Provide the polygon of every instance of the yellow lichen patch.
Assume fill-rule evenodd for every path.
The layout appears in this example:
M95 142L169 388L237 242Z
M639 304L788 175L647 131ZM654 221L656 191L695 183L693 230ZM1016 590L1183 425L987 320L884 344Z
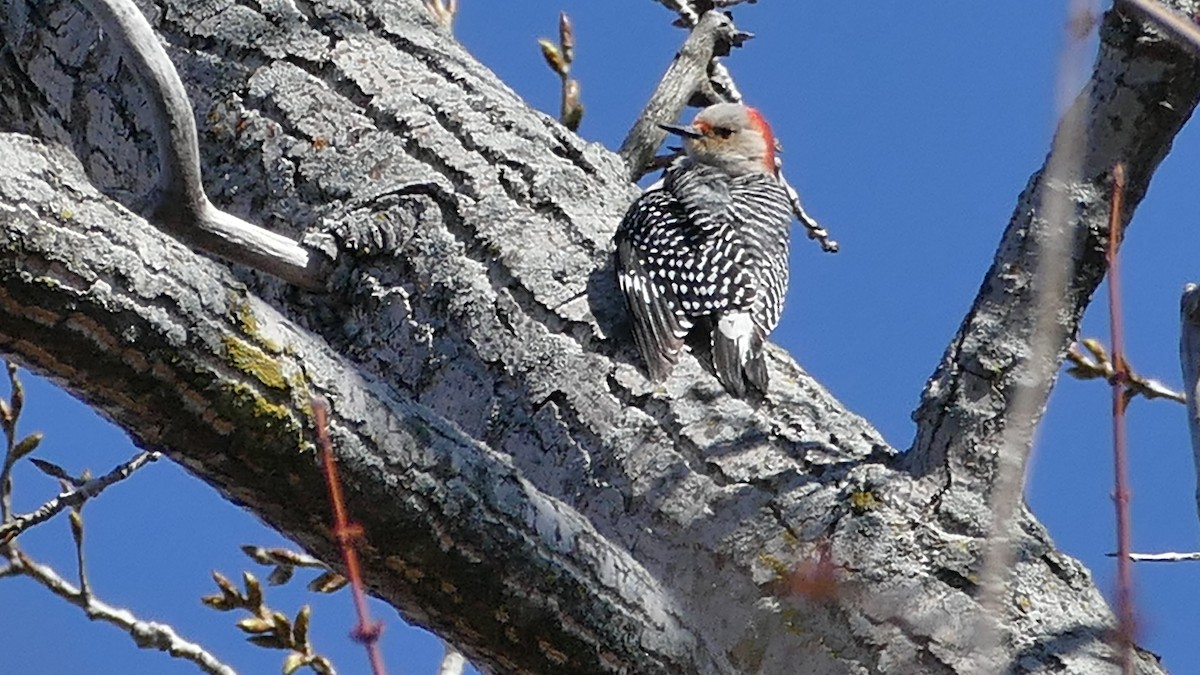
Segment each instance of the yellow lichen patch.
M852 509L859 514L872 510L880 504L874 493L868 490L854 490L850 496L850 504Z
M787 577L790 571L788 566L783 562L771 555L766 553L761 553L758 557L758 562L772 570L775 576L775 581Z
M799 538L789 530L786 530L781 534L785 544L792 548L796 548L800 543Z
M236 337L227 335L222 338L229 365L241 372L254 378L267 387L285 392L288 388L288 382L277 359L258 347Z
M257 319L249 303L245 300L237 296L230 294L229 303L233 314L240 328L248 335L256 335L259 330L259 325Z
M539 648L546 657L557 665L562 667L568 660L567 655L553 646L549 641L539 637L537 641Z
M250 337L266 351L273 354L285 354L285 347L261 334L261 326L251 304L242 297L231 294L229 301L231 311L236 323L243 333Z
M238 429L251 432L255 436L269 436L274 442L303 444L304 440L302 430L288 407L270 401L249 385L239 382L225 382L219 405L221 414L237 425Z

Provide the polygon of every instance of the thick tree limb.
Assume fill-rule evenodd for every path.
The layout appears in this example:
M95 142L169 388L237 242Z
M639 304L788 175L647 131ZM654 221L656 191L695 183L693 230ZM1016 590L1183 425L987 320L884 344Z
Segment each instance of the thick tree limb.
M1153 22L1161 29L1176 40L1178 44L1190 50L1200 57L1200 28L1196 24L1194 17L1190 19L1172 8L1168 8L1154 0L1117 0L1123 10L1132 9Z
M1107 235L1109 169L1119 160L1127 163L1126 224L1147 189L1151 176L1200 98L1200 73L1195 60L1174 43L1154 33L1147 33L1140 22L1115 11L1107 13L1101 28L1101 47L1093 78L1066 116L1081 115L1086 136L1082 158L1057 158L1079 167L1078 178L1062 184L1048 182L1046 169L1034 175L1023 193L973 306L926 387L916 413L917 432L909 462L918 475L940 475L944 483L942 518L968 534L986 513L986 501L1002 455L1000 442L1007 427L1019 423L1027 445L1077 327L1080 316L1105 273L1104 246ZM1053 225L1042 208L1057 201L1071 211L1065 256L1071 266L1062 286L1050 289L1060 300L1048 333L1050 349L1037 358L1033 347L1037 292L1053 280L1056 269L1051 265L1044 278L1038 276L1036 261L1051 254L1046 248ZM1034 419L1019 416L1012 403L1022 389L1036 403ZM1195 2L1170 3L1195 9ZM1132 72L1146 75L1130 78L1119 75Z
M519 617L545 615L559 593L580 592L583 570L591 566L591 580L619 574L623 584L594 607L596 619L674 632L674 636L640 634L651 662L662 660L651 643L685 655L692 640L671 616L671 602L636 563L604 539L568 507L534 490L509 464L421 406L396 399L382 384L366 380L324 345L245 292L219 265L198 258L96 193L82 178L71 156L45 150L31 138L0 134L0 154L13 161L0 170L0 192L6 227L0 245L8 254L0 298L0 350L18 354L44 373L75 373L77 386L109 417L131 431L140 446L173 448L202 444L217 455L254 457L248 464L208 464L204 457L172 454L235 500L252 509L328 560L337 560L336 545L321 509L328 510L325 486L307 435L309 395L320 394L332 401L332 425L351 490L359 495L355 516L371 532L393 543L373 542L366 568L375 591L390 596L396 583L434 586L458 598L450 605L491 617L500 605ZM495 627L566 652L596 650L602 644L583 621L566 626L529 624L521 619L494 621ZM436 577L458 566L458 573L509 579L508 591L498 586L487 597L464 598L454 587L466 587L468 577ZM499 551L528 563L527 554L545 558L542 571L509 565ZM634 599L639 607L653 607L658 616L622 617ZM639 576L649 597L620 598ZM142 257L168 263L158 270L146 269ZM75 195L67 216L59 196ZM388 505L382 509L365 509L362 499ZM609 644L610 658L620 660L620 646ZM420 562L432 550L441 561ZM292 496L271 506L281 490Z
M333 559L321 482L303 440L303 402L314 392L329 398L350 507L368 531L364 563L373 591L449 640L482 667L502 672L789 672L802 663L811 673L966 673L981 667L1049 672L1108 673L1112 616L1082 566L1059 553L1033 518L1020 516L1011 592L997 614L984 613L975 598L983 524L931 518L928 503L943 480L909 473L869 424L849 412L780 351L770 350L773 391L757 410L727 396L694 359L686 358L662 389L640 375L625 333L608 250L612 231L634 193L623 162L530 110L433 24L419 2L310 3L293 15L287 6L169 1L152 14L203 121L200 154L216 198L329 239L337 262L325 295L298 293L263 280L247 291L216 264L192 254L93 191L58 147L7 134L0 174L0 348L56 378L128 430L141 445L162 450L326 560ZM0 126L21 129L70 147L104 191L139 191L148 181L136 171L153 155L135 87L126 87L110 46L88 42L95 29L69 2L0 0L0 36L14 57L0 60ZM1104 49L1133 55L1145 92L1188 85L1184 57L1113 18ZM1162 156L1171 139L1161 128L1130 123L1140 154ZM1003 640L979 650L970 630L989 620ZM1109 53L1097 79L1106 81L1128 63ZM1162 671L1146 656L1138 672ZM942 414L960 416L953 398Z

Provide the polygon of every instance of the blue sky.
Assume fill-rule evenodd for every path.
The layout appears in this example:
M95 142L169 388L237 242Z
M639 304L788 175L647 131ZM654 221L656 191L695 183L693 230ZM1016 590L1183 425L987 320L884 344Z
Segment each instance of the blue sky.
M809 209L842 243L842 252L831 256L798 235L792 247L792 285L784 318L773 338L850 407L874 422L892 444L905 449L914 435L910 416L923 386L975 294L1020 191L1045 157L1054 123L1054 87L1066 10L1060 2L963 3L831 3L772 0L738 9L738 24L758 37L727 61L748 101L764 111L784 145L787 170ZM236 616L206 610L197 598L213 591L210 569L232 576L253 565L237 549L241 544L284 545L286 541L165 460L86 506L90 578L99 596L154 620L169 622L244 672L276 672L282 654L245 646L232 623ZM555 35L557 10L566 9L575 21L578 46L574 74L581 82L587 111L580 134L610 148L617 147L684 36L665 9L650 0L483 1L463 0L456 33L465 46L538 109L558 110L558 80L543 64L534 38ZM1063 550L1084 561L1106 594L1112 589L1114 547L1108 389L1100 383L1063 379L1054 392L1032 463L1027 500ZM1193 261L1200 244L1193 199L1200 140L1189 126L1161 167L1132 225L1123 254L1128 355L1139 371L1178 387L1178 296L1184 282L1200 280ZM8 675L196 672L193 667L138 648L110 626L89 623L81 613L24 579L0 579L0 626ZM1137 400L1129 413L1135 550L1190 550L1198 547L1194 473L1183 407L1167 402ZM1173 673L1199 672L1200 566L1159 564L1135 569L1143 646L1161 654ZM47 432L39 455L74 470L104 471L135 453L122 433L61 392L26 374L30 397L23 430ZM348 594L319 599L293 586L268 591L268 600L292 614L305 601L315 604L315 642L345 673L366 672L365 656L344 637L353 622ZM374 611L388 623L384 648L391 673L433 674L442 649L433 637L405 627L392 609L377 603ZM28 553L73 575L73 553L65 517L21 536ZM27 467L16 471L16 509L28 511L55 492L55 484ZM1083 334L1107 338L1107 311L1098 303L1086 315Z

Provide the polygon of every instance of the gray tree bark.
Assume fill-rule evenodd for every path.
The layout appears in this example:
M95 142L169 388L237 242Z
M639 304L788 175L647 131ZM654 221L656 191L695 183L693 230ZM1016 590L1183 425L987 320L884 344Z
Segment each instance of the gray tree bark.
M1031 387L1042 407L1079 317L1103 275L1108 169L1117 158L1128 163L1130 214L1200 95L1196 60L1161 35L1114 11L1104 17L1096 74L1076 104L1090 137L1076 183L1052 186L1037 172L1023 193L976 301L923 396L914 447L901 455L778 349L770 350L772 394L758 407L732 398L691 358L661 388L650 385L637 366L611 270L609 238L636 190L617 155L575 136L525 104L428 19L419 0L273 3L165 0L140 5L163 38L195 107L206 187L214 202L250 221L323 246L334 270L325 289L311 293L196 254L117 203L137 206L154 185L155 146L142 115L145 96L87 13L70 1L0 0L0 188L0 350L57 381L129 432L136 444L161 451L325 560L337 560L324 487L311 442L310 395L327 396L350 509L368 534L361 551L372 592L444 637L487 671L521 673L1115 673L1111 613L1082 565L1059 552L1031 514L1019 512L1013 563L998 608L981 606L979 574L1002 430L1013 423L1007 405L1019 387ZM1030 291L1041 283L1032 264L1049 225L1038 209L1046 189L1071 194L1071 269L1049 359L1031 360ZM1138 673L1162 672L1152 655L1141 654ZM1191 13L1196 2L1163 3ZM980 642L980 625L999 639Z

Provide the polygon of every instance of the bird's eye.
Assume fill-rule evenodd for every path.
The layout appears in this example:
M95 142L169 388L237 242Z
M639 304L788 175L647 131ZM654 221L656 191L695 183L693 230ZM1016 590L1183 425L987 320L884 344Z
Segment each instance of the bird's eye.
M732 135L733 131L732 129L724 127L714 127L712 131L717 136L720 138L728 138Z

